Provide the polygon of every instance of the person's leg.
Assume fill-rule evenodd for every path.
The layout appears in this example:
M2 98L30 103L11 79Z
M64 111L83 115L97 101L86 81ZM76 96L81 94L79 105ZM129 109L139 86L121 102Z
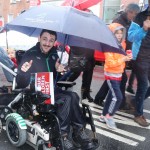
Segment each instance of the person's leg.
M150 95L150 85L146 93L145 98L146 100Z
M103 115L110 114L108 115L113 116L118 109L121 103L122 99L122 94L120 88L120 81L114 80L107 80L108 85L110 90L109 93L108 97L107 98L105 106L107 107L107 110L104 114L103 112ZM107 102L108 100L108 104Z
M94 145L90 138L89 137L85 132L84 125L85 127L85 119L82 112L80 107L79 104L79 97L75 92L63 91L63 94L69 95L71 98L71 103L70 108L71 112L69 113L71 113L70 124L72 125L73 129L72 137L74 142L77 144L80 144L81 148L84 149L89 149L94 147Z
M150 63L149 65L149 69L148 73L149 71L148 75L149 85L149 87L146 93L145 98L146 100L150 95Z
M120 106L121 109L126 109L126 98L125 94L127 79L127 75L125 69L122 75L122 79L120 85L121 92L123 97L122 102Z
M82 83L81 90L82 99L86 99L87 98L91 103L93 100L93 99L90 95L90 90L92 79L94 67L94 59L90 64L88 63L89 64L85 71L83 71L82 79Z
M79 105L79 95L78 97L77 93L68 91L63 91L63 94L68 95L71 97L71 103L70 108L71 112L70 110L71 117L70 121L72 125L73 126L75 127L73 128L79 128L77 129L82 128L83 128L85 124L85 122L81 109Z
M62 135L65 134L69 134L70 130L70 125L71 111L71 107L70 109L71 103L71 97L67 95L62 94L64 93L58 93L60 94L56 94L55 97L55 101L58 106L56 112L56 114L58 118L60 123L60 127L61 129Z
M137 85L137 90L135 98L135 101L136 109L134 121L138 123L139 125L144 126L149 126L149 123L146 122L146 120L143 115L143 105L145 97L148 87L148 67L149 69L148 63L144 62L140 62L136 61L136 69Z
M128 81L128 85L126 91L131 94L135 95L135 93L133 89L133 84L136 76L134 70L134 61L133 60L129 62L129 65L131 69L131 73Z
M114 80L107 80L108 85L110 90L109 89L109 93L106 100L103 111L104 120L109 128L114 129L116 129L117 128L115 123L113 119L113 117L115 113L118 109L121 103L122 99L122 94L120 88L120 81ZM100 118L101 120L101 117Z
M133 89L133 84L136 76L135 75L134 71L132 69L129 79L128 84L127 91L133 94L135 94L134 90Z
M94 103L99 104L97 105L102 105L103 100L105 99L108 93L109 89L108 85L106 80L105 80L97 93L95 97Z

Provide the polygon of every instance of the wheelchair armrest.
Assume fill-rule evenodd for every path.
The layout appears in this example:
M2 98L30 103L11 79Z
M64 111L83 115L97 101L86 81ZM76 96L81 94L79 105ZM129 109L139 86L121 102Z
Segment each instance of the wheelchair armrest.
M51 104L38 104L36 108L36 110L40 113L46 113L55 112L56 110L56 106Z
M22 92L24 90L22 89L15 89L11 91L14 92L12 93L18 94Z
M59 87L65 87L66 89L74 86L75 85L77 84L75 82L65 81L58 81L57 84Z

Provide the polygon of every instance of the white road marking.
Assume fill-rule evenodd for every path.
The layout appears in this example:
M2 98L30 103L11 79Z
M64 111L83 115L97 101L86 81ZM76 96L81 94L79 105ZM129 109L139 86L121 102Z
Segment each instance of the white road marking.
M117 115L117 114L114 115L115 121L116 122L121 123L127 125L139 127L139 128L150 129L150 125L149 127L143 127L134 122L133 119L127 118L125 118L126 116L125 117ZM90 107L90 109L94 112L96 112L100 114L101 112L102 114L102 110L101 110L94 108ZM148 119L148 121L149 121L149 120Z
M144 141L145 139L145 137L141 136L138 135L124 130L118 128L115 130L113 130L113 132L118 133L131 138L141 141ZM107 127L106 124L96 121L94 121L94 123L95 125L109 130L112 131L112 130Z
M107 137L109 137L116 140L120 141L129 145L136 146L140 143L138 141L144 141L147 139L143 136L141 136L134 133L129 132L125 130L121 129L118 128L118 129L112 131L112 130L107 127L105 123L100 123L102 122L98 121L100 113L102 112L103 107L97 105L93 103L89 103L88 100L83 100L82 102L87 105L89 105L91 110L93 113L94 124L96 125L96 133L103 135ZM134 115L125 113L123 112L118 111L115 115L114 118L116 123L118 123L131 126L136 127L147 129L150 129L150 125L149 127L143 127L139 126L136 122L133 121ZM149 113L150 113L150 111L144 110L144 112ZM86 127L91 130L90 125ZM148 122L150 122L150 120L147 119ZM108 130L110 131L105 131ZM135 141L133 140L137 140Z
M129 145L136 146L140 143L137 142L123 137L110 132L104 130L99 128L96 128L96 132L100 134L108 137L111 138L115 139L115 140L123 142ZM91 130L90 125L86 125L88 126L86 128L90 130Z

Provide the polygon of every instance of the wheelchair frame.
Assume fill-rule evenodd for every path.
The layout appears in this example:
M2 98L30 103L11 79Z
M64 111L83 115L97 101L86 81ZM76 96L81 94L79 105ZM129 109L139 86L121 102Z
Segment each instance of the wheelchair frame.
M8 106L2 108L0 116L1 122L2 120L3 129L6 129L6 132L10 142L15 146L18 147L22 146L25 142L32 146L33 147L37 150L64 150L63 141L61 135L60 127L59 125L59 121L53 110L49 110L49 112L47 113L41 112L40 111L39 116L33 116L32 114L30 119L25 117L20 113L18 108L12 108L13 104L18 103L22 107L21 105L23 104L26 97L30 97L28 91L26 94L26 90L20 89L22 90L14 90L14 83L13 84L13 92L14 94L18 93L14 100L10 102ZM94 149L96 149L99 145L98 139L96 137L96 131L91 111L88 105L84 104L82 104L83 112L84 115L86 120L86 123L89 123L93 132L93 141L96 145ZM10 135L12 135L16 132L11 133L11 131L15 128L15 126L18 133L18 135L14 136L14 141L12 140ZM17 140L16 136L23 137L23 139L19 139ZM15 83L15 75L14 77L14 81ZM49 127L48 124L52 124ZM47 123L44 121L47 120ZM4 67L7 68L7 66ZM31 109L30 112L31 114ZM21 124L23 123L24 125Z

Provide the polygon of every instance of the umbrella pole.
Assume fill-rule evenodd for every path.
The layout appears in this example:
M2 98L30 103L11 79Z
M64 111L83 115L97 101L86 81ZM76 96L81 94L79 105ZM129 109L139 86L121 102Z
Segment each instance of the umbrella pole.
M63 53L65 50L65 45L67 45L68 37L68 35L66 33L63 45L61 50L61 54L60 58L59 63L61 63L63 55ZM57 72L56 78L54 86L57 84L57 80L58 80L59 73Z
M7 35L7 28L6 31L6 46L8 50L8 41L7 37L8 33Z
M61 63L63 55L63 52L65 52L65 45L67 45L68 37L68 35L66 33L63 45L61 51L62 51L60 59L60 63Z

